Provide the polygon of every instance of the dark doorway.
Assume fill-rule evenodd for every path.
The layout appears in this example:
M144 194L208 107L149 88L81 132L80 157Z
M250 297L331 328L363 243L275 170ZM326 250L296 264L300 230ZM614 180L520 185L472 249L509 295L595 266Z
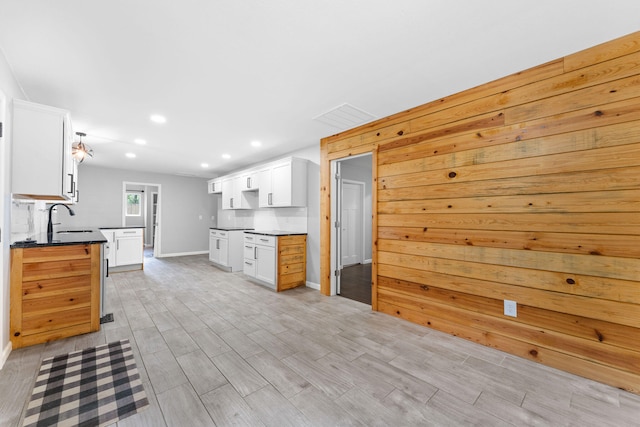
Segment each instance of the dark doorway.
M361 302L370 305L372 301L371 281L371 264L357 264L345 267L341 270L341 277L340 296Z

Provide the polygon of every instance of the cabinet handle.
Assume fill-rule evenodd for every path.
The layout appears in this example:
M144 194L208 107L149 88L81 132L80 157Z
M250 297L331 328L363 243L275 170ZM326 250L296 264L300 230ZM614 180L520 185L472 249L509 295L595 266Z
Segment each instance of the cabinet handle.
M273 204L272 199L272 194L274 193L268 193L268 205L272 205Z
M76 203L79 202L79 190L76 190Z
M218 238L216 241L216 249L220 249L220 241Z
M257 254L257 247L254 247L254 259L258 260L256 259L258 259Z
M230 207L233 208L233 198L231 198L230 201Z
M250 266L254 265L250 262L245 261L245 264Z
M134 234L137 232L135 231L123 231L123 234Z
M75 189L74 174L70 174L66 174L70 177L70 184L71 190L66 193L70 194L74 194L75 193Z
M269 239L265 239L261 238L260 241L265 242L269 242Z
M251 177L247 177L247 184L246 184L248 189L251 188Z
M253 246L245 246L245 248L249 249L253 248Z

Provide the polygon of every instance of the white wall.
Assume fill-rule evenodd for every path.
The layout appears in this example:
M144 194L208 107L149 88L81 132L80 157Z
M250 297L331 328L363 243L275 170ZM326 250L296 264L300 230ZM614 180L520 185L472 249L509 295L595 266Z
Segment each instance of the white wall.
M170 256L208 251L208 229L216 224L209 219L216 212L217 206L216 201L207 194L207 183L205 179L100 167L87 164L89 160L79 166L79 179L80 201L74 206L75 216L58 217L65 226L76 227L122 227L123 191L123 181L150 184L158 184L160 189L160 213L161 223L160 228L161 252L160 256Z
M0 49L0 90L6 99L6 115L0 118L3 123L4 136L1 140L0 154L0 225L2 232L0 255L2 266L0 270L0 369L11 351L9 336L9 299L10 283L9 279L10 243L11 206L10 185L10 179L11 167L10 163L11 129L11 102L13 98L26 99L22 90L15 79L2 51Z

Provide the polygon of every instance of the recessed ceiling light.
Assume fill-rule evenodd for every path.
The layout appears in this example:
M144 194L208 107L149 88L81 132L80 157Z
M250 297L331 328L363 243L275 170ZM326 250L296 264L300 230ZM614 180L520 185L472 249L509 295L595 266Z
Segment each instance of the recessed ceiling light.
M255 147L259 147L263 145L262 144L260 141L255 140L251 142L251 146Z
M225 159L229 159L232 157L228 154L222 154L222 158Z
M164 116L155 114L150 116L150 120L156 123L164 123L166 122L166 118Z
M134 153L126 153L125 156L129 158L135 158L136 156L136 154Z
M201 167L204 168L208 168L209 166L209 164L205 163L201 163Z
M134 140L135 143L141 145L145 145L147 143L146 140L138 138Z

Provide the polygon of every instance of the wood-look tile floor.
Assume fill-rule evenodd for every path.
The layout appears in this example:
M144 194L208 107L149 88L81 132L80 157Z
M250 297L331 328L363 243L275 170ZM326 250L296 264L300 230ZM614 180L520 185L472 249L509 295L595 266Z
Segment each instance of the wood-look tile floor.
M368 305L338 297L326 298L313 289L299 288L278 294L244 279L241 273L224 273L209 264L205 256L145 260L145 271L112 274L107 283L107 304L116 321L107 324L98 332L13 351L0 374L0 426L19 426L42 358L129 337L151 406L144 411L116 424L120 426L214 426L240 425L255 426L415 426L501 425L586 426L638 426L640 421L640 396L635 395L372 311Z

